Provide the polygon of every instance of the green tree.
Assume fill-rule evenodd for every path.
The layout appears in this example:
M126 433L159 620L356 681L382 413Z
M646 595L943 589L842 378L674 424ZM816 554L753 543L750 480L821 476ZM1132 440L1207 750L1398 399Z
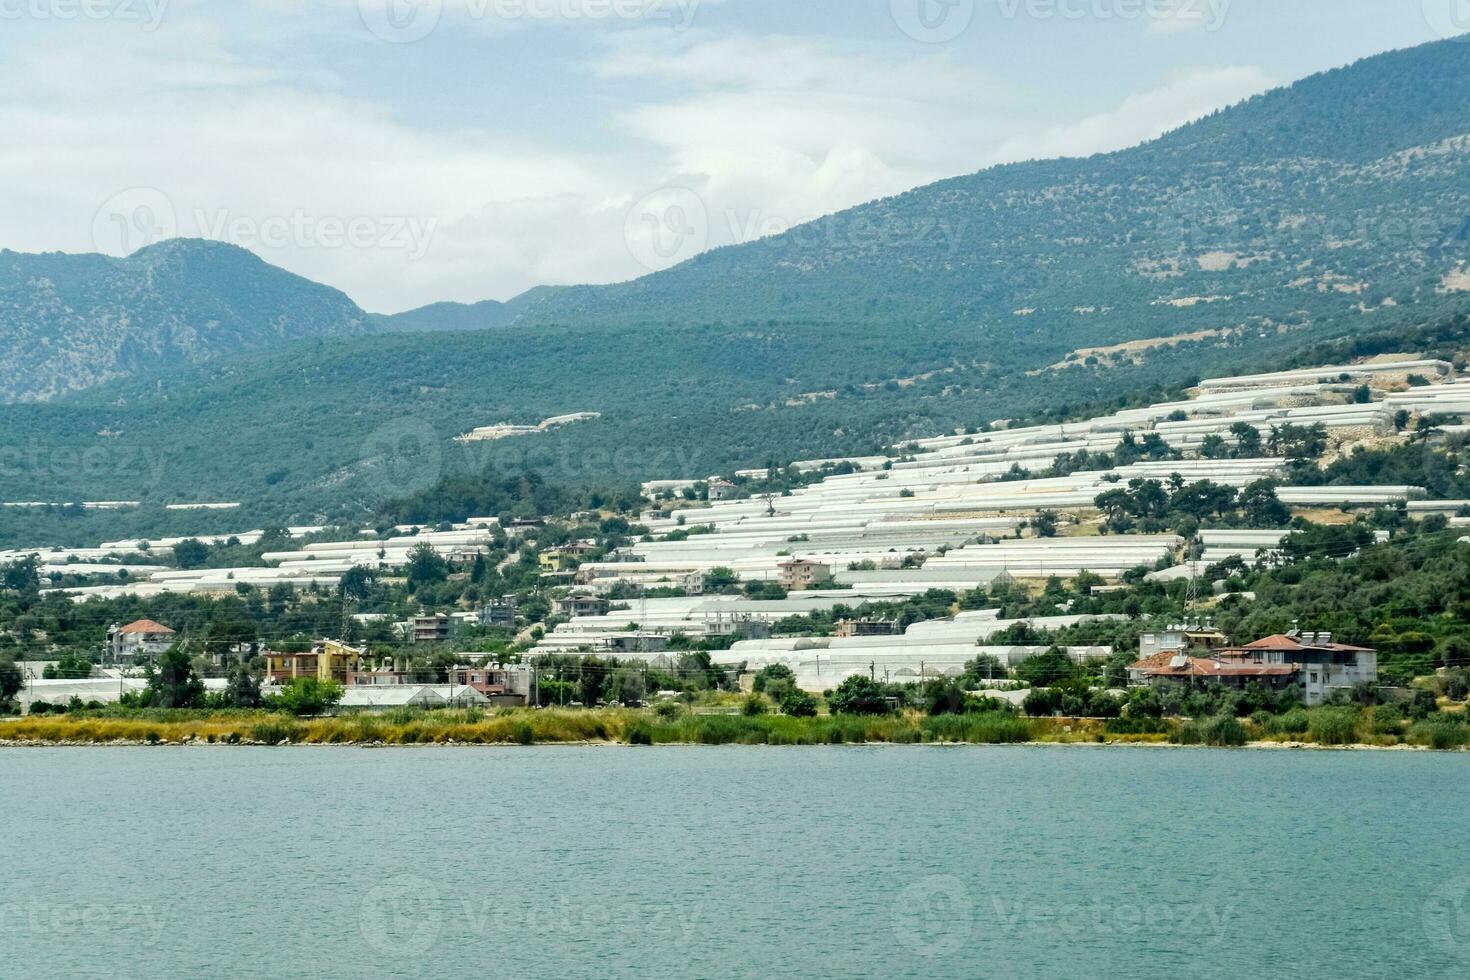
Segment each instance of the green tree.
M173 548L173 556L175 565L182 569L195 569L203 566L209 557L210 547L195 537L178 542Z
M0 705L8 705L22 689L24 682L24 677L12 654L0 654Z
M737 586L739 582L739 576L731 569L727 567L715 567L704 576L704 587L706 592L715 593L720 593Z
M1275 483L1269 480L1260 480L1250 484L1241 491L1239 498L1239 505L1245 520L1250 526L1258 528L1278 528L1284 526L1290 518L1290 510L1278 499Z
M791 668L783 664L771 664L758 671L753 680L753 690L757 693L765 693L769 685L774 681L783 681L791 685L795 680L795 675Z
M988 654L981 654L966 663L961 681L968 686L977 687L983 682L998 680L1006 680L1009 676L1009 670L999 658Z
M1236 441L1236 456L1240 458L1251 458L1260 456L1262 452L1262 437L1259 429L1245 422L1237 422L1231 425L1229 431Z
M336 683L312 677L294 679L284 686L281 692L266 699L269 707L301 716L313 716L322 714L339 703L343 695L343 688Z
M449 564L430 543L424 542L415 546L409 553L406 569L407 583L409 592L416 592L424 585L434 584L447 580L450 570Z
M40 559L33 554L25 557L0 565L0 586L9 591L23 593L34 593L40 589Z
M780 708L782 713L794 717L815 717L817 713L817 704L814 698L802 691L793 687L787 690L780 700Z
M1015 674L1017 678L1035 687L1047 687L1074 676L1077 669L1076 664L1058 647L1052 647L1044 653L1024 660L1015 667Z
M615 701L626 706L634 706L645 700L647 694L644 670L631 667L622 667L613 672L607 690L607 696L610 701Z
M883 686L870 677L860 674L851 676L844 680L828 699L829 707L834 714L870 715L880 715L890 713L890 705Z
M150 706L165 708L188 708L197 707L203 702L204 686L194 670L189 656L182 646L175 645L163 654L156 668L151 668L146 693L146 700Z
M241 663L232 668L226 690L226 700L231 706L239 708L258 708L261 703L261 694L259 680L247 664Z
M376 575L370 568L360 565L356 565L343 574L339 582L339 592L344 598L354 602L361 602L369 598L376 583Z

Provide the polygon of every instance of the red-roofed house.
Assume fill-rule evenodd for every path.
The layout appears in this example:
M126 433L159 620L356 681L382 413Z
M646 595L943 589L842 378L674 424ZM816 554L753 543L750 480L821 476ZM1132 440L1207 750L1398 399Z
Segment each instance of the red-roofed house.
M150 661L168 650L176 641L176 632L168 627L150 620L139 620L124 626L114 625L108 629L107 650L113 662L135 662Z
M1254 681L1272 689L1294 684L1301 687L1306 705L1322 704L1334 690L1349 689L1362 682L1378 681L1377 656L1374 650L1333 642L1331 633L1293 632L1271 636L1240 647L1220 647L1209 652L1207 656L1192 656L1184 650L1162 650L1146 656L1128 667L1131 682L1150 685L1211 683L1242 687Z

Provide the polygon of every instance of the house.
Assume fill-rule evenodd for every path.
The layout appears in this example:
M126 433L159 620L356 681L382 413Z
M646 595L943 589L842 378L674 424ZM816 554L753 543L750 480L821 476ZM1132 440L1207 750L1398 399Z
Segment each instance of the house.
M1348 690L1361 683L1376 683L1378 679L1377 652L1373 649L1334 642L1333 634L1326 632L1305 632L1294 629L1287 633L1270 636L1239 647L1220 649L1218 654L1224 662L1242 667L1288 665L1297 671L1297 682L1303 689L1305 702L1309 705L1321 704L1336 691Z
M730 499L737 493L737 487L735 483L713 476L707 483L708 491L708 500L712 502L718 502Z
M705 617L704 633L706 637L737 637L744 640L757 640L770 638L772 634L772 626L767 620L748 614L730 614L716 613Z
M542 572L548 574L573 570L578 563L577 555L567 548L554 548L539 552L538 561Z
M613 633L603 638L601 648L612 653L654 653L667 651L669 644L669 638L663 635L646 632Z
M139 620L124 626L111 626L107 635L107 652L112 662L148 662L155 659L174 645L177 634L171 628L150 620Z
M398 670L391 664L381 664L376 669L349 671L345 682L347 687L357 687L366 686L375 687L408 685L416 682L412 672Z
M558 614L572 618L607 615L611 606L608 599L587 591L574 591L564 597L556 600L555 605Z
M266 675L273 683L285 683L295 679L312 677L325 682L334 682L346 686L349 675L365 670L366 651L332 640L321 640L307 653L283 653L267 651L264 656L266 663Z
M1156 649L1128 667L1130 682L1149 686L1215 684L1240 688L1255 683L1274 690L1298 685L1308 706L1322 704L1334 691L1348 690L1360 683L1378 681L1377 651L1333 642L1332 634L1295 631L1272 636L1238 647L1216 645L1191 653L1190 648ZM1152 646L1159 646L1156 634Z
M517 621L518 613L518 598L513 594L508 594L498 601L492 601L482 606L478 611L478 621L481 626L490 627L514 627Z
M1162 630L1145 632L1140 635L1140 658L1145 659L1163 651L1193 653L1203 653L1229 645L1229 638L1213 626L1189 625L1172 625Z
M493 705L499 707L523 706L528 702L531 691L531 668L526 665L488 665L484 667L456 666L450 670L450 681L456 687L468 687L482 695Z
M444 642L452 639L460 633L461 621L446 614L435 615L415 617L411 622L410 640L414 643Z
M890 620L864 619L845 619L839 621L835 626L834 636L838 638L846 638L884 636L894 635L897 631L897 622Z
M830 565L807 559L787 559L778 563L778 582L785 591L805 591L827 582L832 578L832 570Z

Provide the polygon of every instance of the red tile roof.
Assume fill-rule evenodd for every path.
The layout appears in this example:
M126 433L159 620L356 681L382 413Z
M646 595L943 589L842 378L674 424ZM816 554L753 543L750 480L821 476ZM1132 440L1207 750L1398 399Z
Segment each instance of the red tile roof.
M1251 642L1233 650L1294 652L1306 649L1322 649L1343 652L1372 652L1370 648L1360 647L1337 643L1304 643L1301 637L1293 637L1282 634L1277 634Z
M173 635L175 631L163 625L151 620L139 620L123 627L118 631L123 634L152 634Z
M1282 664L1239 664L1225 663L1208 658L1188 657L1182 665L1175 666L1174 661L1182 655L1177 651L1163 651L1130 665L1130 670L1137 671L1151 677L1190 677L1213 678L1246 677L1287 677L1297 675L1298 667Z

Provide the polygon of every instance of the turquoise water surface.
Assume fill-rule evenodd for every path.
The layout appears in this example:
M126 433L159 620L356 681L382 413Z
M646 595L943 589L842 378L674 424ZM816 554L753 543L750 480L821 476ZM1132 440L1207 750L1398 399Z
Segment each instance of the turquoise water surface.
M1028 747L1009 748L495 748L370 750L347 748L80 748L0 750L5 890L0 899L0 977L780 977L1355 977L1470 976L1470 755Z

